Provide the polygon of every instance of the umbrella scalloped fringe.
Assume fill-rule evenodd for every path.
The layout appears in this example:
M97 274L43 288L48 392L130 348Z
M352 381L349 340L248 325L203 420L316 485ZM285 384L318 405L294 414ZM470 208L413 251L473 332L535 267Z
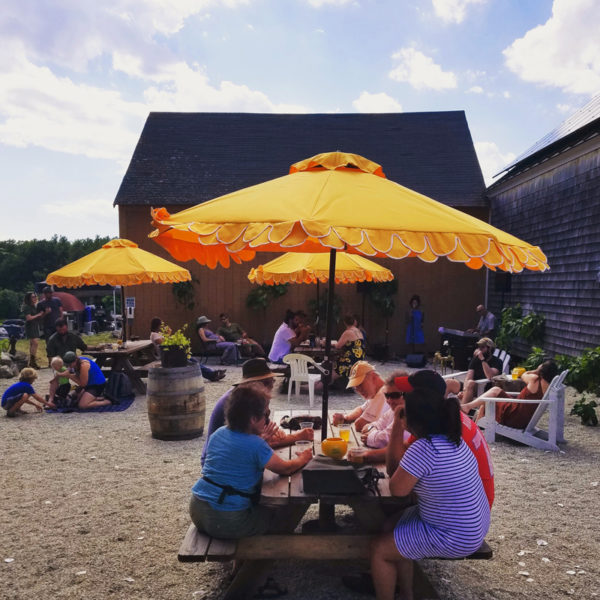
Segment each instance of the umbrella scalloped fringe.
M67 288L75 288L88 285L97 285L128 286L149 283L173 283L189 281L190 277L183 274L172 273L168 274L162 273L153 273L147 272L140 276L128 275L121 276L117 275L106 276L102 275L92 276L87 276L83 275L78 278L54 276L48 276L47 283L49 284Z
M436 262L440 256L451 261L464 263L471 268L477 269L485 266L493 270L520 272L524 269L542 271L549 269L546 257L538 246L501 243L489 235L439 232L421 232L357 229L327 226L321 223L288 222L276 224L260 222L248 223L178 223L173 221L164 209L153 210L153 225L158 228L150 236L180 261L194 260L213 269L218 264L228 268L231 259L238 263L255 259L255 249L272 252L314 252L319 245L326 250L331 248L370 257L401 259L414 256L426 262Z

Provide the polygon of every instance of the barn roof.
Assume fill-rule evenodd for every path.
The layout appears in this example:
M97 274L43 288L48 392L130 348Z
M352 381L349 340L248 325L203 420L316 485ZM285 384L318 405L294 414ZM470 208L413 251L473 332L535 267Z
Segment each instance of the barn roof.
M338 150L360 154L381 165L388 178L448 205L464 207L487 206L484 196L485 186L464 111L372 114L264 114L240 113L150 113L114 202L118 205L194 205L236 190L287 174L292 163L322 152Z
M588 103L576 112L557 127L545 135L522 154L495 175L507 172L511 175L516 171L541 161L572 145L576 141L582 141L592 135L597 135L598 127L600 123L600 93Z

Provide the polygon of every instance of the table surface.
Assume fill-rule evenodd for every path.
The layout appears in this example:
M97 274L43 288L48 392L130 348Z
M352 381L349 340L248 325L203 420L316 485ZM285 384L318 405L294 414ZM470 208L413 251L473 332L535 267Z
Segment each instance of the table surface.
M320 500L325 500L331 504L346 504L354 502L358 498L368 501L377 503L386 498L392 498L389 488L389 479L385 471L385 464L371 464L386 476L378 481L378 486L381 496L366 495L362 496L346 496L342 494L322 496L305 494L303 487L302 470L298 471L290 476L279 476L265 469L261 497L261 503L274 504L292 502L301 502L316 503ZM289 446L275 450L283 459L290 459L299 448L295 446ZM352 424L348 449L355 447L362 447L359 436ZM331 417L335 411L330 411L329 416L328 430L330 437L337 437L340 429L332 424ZM313 454L320 455L320 430L315 430L315 439L313 443ZM289 414L289 411L275 411L271 417L279 424L282 417ZM294 411L295 414L307 414L321 416L320 410L305 410L299 409Z
M112 357L133 355L143 349L152 346L152 341L148 339L149 340L127 341L125 348L121 347L115 350L111 348L100 349L88 349L84 354L93 357Z

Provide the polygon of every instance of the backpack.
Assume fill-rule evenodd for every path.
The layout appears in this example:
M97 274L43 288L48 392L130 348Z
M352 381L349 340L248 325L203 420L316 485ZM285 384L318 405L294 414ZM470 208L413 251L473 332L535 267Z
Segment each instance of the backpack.
M118 401L124 399L129 399L134 397L134 392L129 377L124 373L117 371L112 371L107 380L104 390L104 397L112 401Z

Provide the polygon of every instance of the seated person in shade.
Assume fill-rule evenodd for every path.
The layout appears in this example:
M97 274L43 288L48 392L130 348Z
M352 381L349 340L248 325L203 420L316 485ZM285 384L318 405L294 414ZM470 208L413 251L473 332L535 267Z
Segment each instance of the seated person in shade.
M153 352L156 359L160 359L161 354L161 350L160 346L164 339L162 331L162 320L156 316L151 320L150 331L150 339L153 343ZM221 369L215 370L205 365L200 363L200 366L203 378L213 382L218 381L224 378L226 373L226 369ZM167 331L170 333L171 329L167 327Z
M242 353L254 357L265 357L265 351L259 343L253 339L248 337L247 333L243 330L239 324L231 322L227 313L220 313L221 326L217 330L217 334L221 336L225 341L237 343L241 344L241 349Z
M85 357L79 357L73 352L67 352L63 357L63 362L69 369L66 376L78 386L78 408L83 410L112 404L111 400L107 399L103 397L106 379L100 368L92 359Z
M384 381L371 364L365 361L358 361L351 367L347 389L354 388L366 402L346 413L334 413L332 417L333 424L353 423L357 432L361 432L367 424L377 421L382 414L390 409L383 392Z
M281 533L293 531L309 504L291 504L275 507L258 504L261 483L265 469L281 475L288 475L300 469L312 459L312 449L296 452L294 458L287 460L280 458L261 436L267 427L269 394L265 387L255 382L238 386L230 395L225 408L226 425L216 430L209 438L201 477L193 487L190 505L190 516L199 531L218 538L234 539L267 533Z
M242 380L239 385L243 385L251 383L258 383L265 389L270 401L274 385L275 377L280 377L269 369L265 359L255 358L245 362L242 367ZM270 421L260 436L273 448L292 445L299 440L314 440L314 429L302 429L287 435L275 422ZM205 445L202 452L201 463L204 464L209 440L214 432L225 424L225 409L227 401L238 384L236 384L223 395L216 403L210 417Z
M202 341L208 348L215 347L219 350L222 350L221 364L235 364L237 361L237 349L235 343L226 341L222 336L216 334L204 326L212 321L203 315L196 320L197 331L198 335Z
M477 343L477 347L469 364L463 387L463 391L458 396L462 404L470 403L474 398L477 391L478 385L476 381L482 379L491 379L502 372L503 365L501 360L493 354L495 347L494 342L489 338L483 337Z
M415 492L418 504L405 510L393 530L382 534L371 544L371 568L377 600L394 600L397 584L402 598L413 598L413 560L431 557L458 558L468 556L481 546L490 524L490 509L477 468L477 462L461 436L460 408L456 398L444 398L443 393L424 388L417 388L404 396L405 407L397 406L386 462L390 476L390 491L394 496L403 497ZM407 449L405 442L406 431L416 438Z
M335 347L339 352L334 375L334 379L341 378L345 388L348 381L349 374L352 367L355 363L365 358L364 343L363 337L361 331L355 326L355 319L353 315L348 315L344 317L345 329L337 341Z
M294 348L308 338L310 331L310 326L301 323L305 314L301 311L294 312L288 309L285 314L283 322L276 331L269 356L269 361L282 364L284 356L292 352Z
M558 367L552 359L541 364L537 369L523 373L521 379L527 384L517 397L521 399L542 399L553 379L558 373ZM526 427L538 407L538 403L520 403L507 401L495 403L496 417L497 422L510 427L521 429ZM478 421L485 413L485 398L492 397L508 397L502 388L495 386L486 392L478 399L466 404L461 404L461 409L466 413L473 409L480 408L477 418Z
M68 327L67 320L62 317L56 320L55 327L55 331L47 341L46 351L49 363L52 357L57 356L63 356L68 352L76 353L77 349L84 353L88 347L80 336L72 332L68 331Z
M21 370L19 377L19 381L6 389L3 394L1 400L1 407L6 410L6 417L14 417L25 412L20 408L25 404L29 404L35 407L38 412L43 412L43 406L50 408L55 408L54 404L46 400L36 393L32 385L37 378L37 373L33 368L27 367Z

